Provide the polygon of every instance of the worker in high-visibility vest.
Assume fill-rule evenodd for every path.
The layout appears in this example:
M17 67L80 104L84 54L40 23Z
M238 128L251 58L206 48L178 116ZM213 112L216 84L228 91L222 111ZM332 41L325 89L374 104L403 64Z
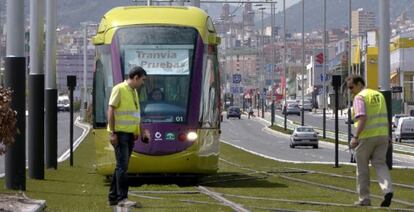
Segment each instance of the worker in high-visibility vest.
M376 171L377 175L377 179L381 189L384 194L384 199L381 204L382 207L389 207L393 196L392 184L389 170L386 164L386 154L389 142L389 133L387 109L384 96L379 92L371 89L365 88L365 82L363 78L359 76L354 75L347 78L347 86L354 97L353 106L353 116L355 123L356 130L350 144L351 148L355 149L355 154L357 166L357 189L359 196L359 200L354 204L362 206L371 206L370 195L370 191L369 160Z
M136 90L143 85L147 75L146 71L141 67L135 67L130 70L128 77L125 81L114 86L111 93L107 114L108 118L108 130L110 135L109 139L114 148L116 160L116 164L108 197L109 201L109 205L113 206L115 205L127 207L140 207L139 203L128 200L128 188L127 173L129 160L134 146L134 141L138 139L138 136L142 136L141 141L149 141L149 133L146 131L141 134L140 123L140 111L139 98Z

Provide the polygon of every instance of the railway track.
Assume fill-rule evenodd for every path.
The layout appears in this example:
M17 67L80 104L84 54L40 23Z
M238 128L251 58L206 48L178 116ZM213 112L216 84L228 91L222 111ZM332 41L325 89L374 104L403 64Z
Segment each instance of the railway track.
M275 198L250 195L231 194L226 192L218 192L208 186L219 183L227 183L239 181L246 181L254 179L265 179L269 177L279 177L286 180L301 183L319 188L333 190L337 192L351 193L355 194L354 190L326 184L318 183L292 176L290 175L299 174L316 174L343 179L354 180L355 177L326 172L294 168L285 168L282 170L276 170L263 171L254 169L220 158L220 161L241 171L240 174L234 173L221 175L219 180L214 175L204 177L203 181L194 186L193 190L179 191L130 191L131 196L156 200L169 201L176 201L189 204L217 205L230 208L235 211L247 212L254 210L285 211L305 211L303 210L295 210L282 208L264 207L239 203L245 200L253 200L269 202L277 202L289 204L325 207L334 207L355 208L354 204L349 204L318 201L309 201L297 199ZM394 198L393 202L409 207L410 208L397 208L393 207L387 209L391 211L414 211L411 207L414 207L414 203ZM214 201L205 201L191 200L186 196L201 194L211 197ZM393 183L393 186L409 189L414 189L414 185L403 184L399 183ZM171 194L179 196L179 198L167 198L162 196ZM372 195L373 198L382 199L382 196L376 195ZM369 209L385 209L378 207L366 207ZM377 182L373 180L371 182Z

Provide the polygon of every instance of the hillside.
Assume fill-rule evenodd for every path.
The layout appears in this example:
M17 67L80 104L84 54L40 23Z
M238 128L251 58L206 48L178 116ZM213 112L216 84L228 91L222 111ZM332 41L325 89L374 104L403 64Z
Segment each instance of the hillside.
M348 9L349 0L327 0L327 24L328 28L333 28L347 26L348 24ZM322 28L323 20L323 0L307 0L305 3L305 25L306 31L313 29ZM391 20L394 20L407 8L407 14L412 20L414 17L414 0L392 0L390 3L390 12ZM300 3L294 5L287 10L287 26L289 32L301 31L301 26L302 4ZM359 8L363 8L371 11L375 13L377 18L377 22L378 24L379 11L378 0L352 0L352 10L355 10ZM276 14L276 24L281 27L283 23L283 13Z
M136 4L129 0L66 0L64 1L58 1L58 14L59 18L58 23L68 25L75 27L79 26L79 23L90 20L98 22L104 13L114 7L119 6L131 5ZM343 26L347 26L348 8L348 4L349 0L327 0L327 24L329 28L334 28ZM313 29L321 28L323 19L322 14L322 9L323 0L305 0L305 27L307 31ZM414 19L414 0L391 0L390 5L391 20L393 20L403 12L406 8L408 17ZM289 32L297 31L301 31L301 4L300 2L287 9L287 23ZM353 5L351 9L363 8L372 11L378 15L378 0L352 0ZM221 4L212 4L214 3L205 4L201 3L201 7L207 11L213 17L219 17L221 10ZM278 13L276 17L276 24L282 27L283 13ZM26 14L29 15L29 0L26 0ZM270 23L270 19L265 17L265 23ZM237 5L234 4L231 10L235 10ZM0 0L0 5L4 4L5 0ZM277 6L281 7L279 0ZM4 13L6 8L1 8ZM260 21L257 16L256 21ZM239 8L238 12L242 11Z

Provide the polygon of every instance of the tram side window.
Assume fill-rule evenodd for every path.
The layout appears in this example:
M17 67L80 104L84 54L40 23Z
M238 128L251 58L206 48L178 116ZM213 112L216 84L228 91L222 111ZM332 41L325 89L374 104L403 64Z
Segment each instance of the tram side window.
M215 54L208 54L207 59L205 66L205 71L203 75L203 80L202 87L203 85L202 94L201 111L200 116L201 114L202 127L208 127L215 128L219 127L220 120L219 119L219 91L218 62Z
M104 45L102 46L97 46L96 49L97 53L96 54L96 69L94 75L94 127L106 127L107 121L106 113L108 106L109 99L113 84L112 65L111 60L110 45Z

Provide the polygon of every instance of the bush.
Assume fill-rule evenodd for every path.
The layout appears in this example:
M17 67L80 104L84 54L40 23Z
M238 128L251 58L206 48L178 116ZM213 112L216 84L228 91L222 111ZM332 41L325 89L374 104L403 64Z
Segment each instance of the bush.
M81 103L80 101L74 101L73 104L73 108L74 112L76 112L80 111Z
M11 100L12 100L12 96L11 96L13 92L10 89L6 88L0 87L0 155L4 154L7 146L15 141L15 135L19 132L17 128L16 129L17 116L17 112L13 110L10 106Z

